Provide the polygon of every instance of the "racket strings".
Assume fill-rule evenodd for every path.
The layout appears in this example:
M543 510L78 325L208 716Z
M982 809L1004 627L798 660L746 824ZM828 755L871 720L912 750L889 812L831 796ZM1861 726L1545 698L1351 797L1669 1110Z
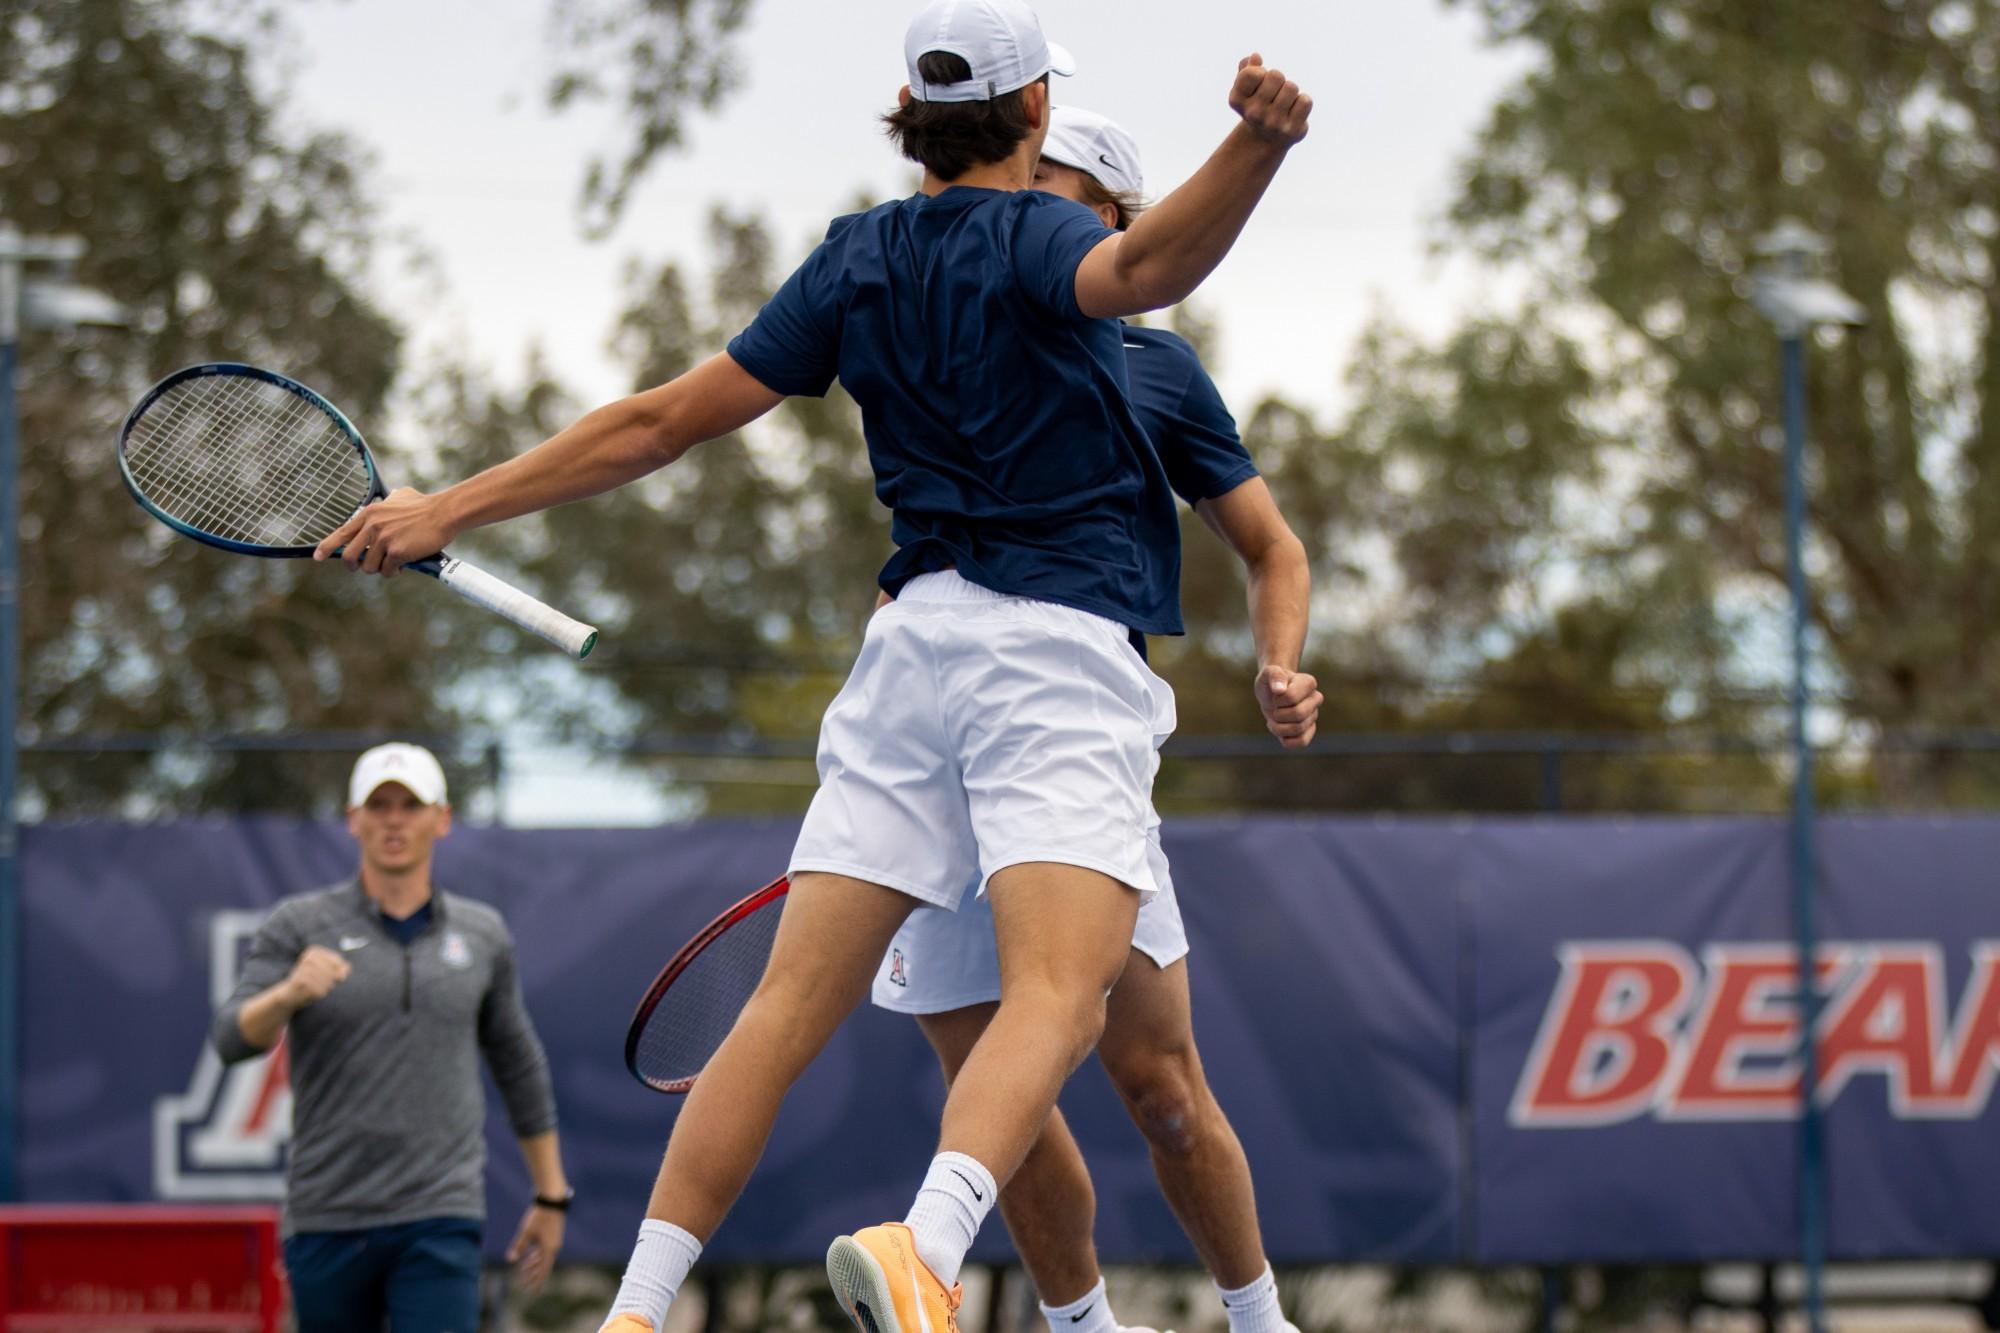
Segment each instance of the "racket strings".
M242 462L215 452L203 458L188 451L211 425L227 431L233 424L235 433L209 436L207 444L240 442L244 427L252 421L269 430L293 434L301 423L300 414L292 405L278 404L274 412L250 401L248 394L238 393L233 402L220 402L221 393L207 380L164 396L156 408L156 433L142 437L132 456L139 476L165 493L187 500L191 514L207 513L226 502L228 494L221 483L229 464ZM197 460L205 466L187 466Z
M314 544L371 498L369 471L357 446L333 418L313 401L274 383L242 376L207 376L177 383L149 405L128 434L125 450L129 474L149 502L177 521L216 537L259 546L292 547Z
M763 976L782 913L781 898L740 917L700 951L671 982L643 1027L633 1055L634 1070L643 1080L657 1087L692 1079L700 1073L726 1037Z
M148 436L135 474L154 500L183 521L219 536L267 545L294 545L329 499L343 493L343 470L295 466L316 447L324 451L328 435L351 453L352 447L318 408L282 389L252 381L239 381L216 388L210 381L196 381L187 393L173 391L158 436ZM318 536L352 512L349 505ZM290 442L291 448L271 449L271 441Z
M200 466L181 473L185 494L198 504L197 515L221 522L216 534L273 545L297 545L306 533L315 540L350 515L361 500L327 507L353 493L359 476L360 500L366 499L366 473L347 438L320 409L289 391L257 381L239 380L207 394L210 401L197 408L190 399L177 403L169 424L177 440L227 448L202 458ZM288 447L270 448L274 440Z

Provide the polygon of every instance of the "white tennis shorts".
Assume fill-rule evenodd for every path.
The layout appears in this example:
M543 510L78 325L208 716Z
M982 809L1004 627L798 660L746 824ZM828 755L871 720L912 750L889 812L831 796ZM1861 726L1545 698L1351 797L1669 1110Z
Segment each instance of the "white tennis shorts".
M983 589L948 571L918 576L871 618L855 668L823 718L818 747L819 784L791 859L790 872L829 871L883 885L946 909L1008 865L1051 861L1096 870L1150 897L1156 891L1147 835L1157 821L1150 801L1159 748L1174 727L1173 693L1131 647L1125 627L1088 612Z
M998 956L990 899L979 895L953 911L925 907L913 913L900 929L879 968L872 989L872 1002L880 1008L908 1014L935 1014L999 1000L1001 992ZM1132 944L1163 969L1187 955L1190 949L1156 826L1148 842L1157 894L1140 907Z

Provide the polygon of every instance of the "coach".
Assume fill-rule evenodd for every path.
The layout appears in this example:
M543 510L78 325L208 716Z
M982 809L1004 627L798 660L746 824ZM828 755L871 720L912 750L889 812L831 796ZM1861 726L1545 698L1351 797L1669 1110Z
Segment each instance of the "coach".
M294 1104L284 1248L300 1333L345 1333L388 1326L392 1333L472 1333L479 1327L484 1167L482 1053L494 1076L533 1180L535 1197L508 1252L525 1287L538 1288L555 1260L571 1195L561 1164L548 1063L524 1009L508 930L493 908L439 890L431 882L432 848L451 825L444 773L428 750L398 742L363 753L350 778L347 821L360 853L358 874L344 883L281 900L257 933L234 992L215 1015L212 1037L225 1062L252 1058L286 1035Z

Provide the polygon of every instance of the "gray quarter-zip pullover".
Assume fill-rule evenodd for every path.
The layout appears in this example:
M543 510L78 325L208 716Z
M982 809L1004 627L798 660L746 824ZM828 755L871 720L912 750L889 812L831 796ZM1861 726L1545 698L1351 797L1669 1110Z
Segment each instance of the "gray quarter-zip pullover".
M357 881L280 900L255 937L234 991L215 1016L211 1034L225 1063L258 1055L237 1026L242 1004L287 976L303 949L316 943L341 954L353 969L345 981L291 1018L285 1034L294 1102L285 1233L365 1228L439 1217L484 1217L484 1098L479 1062L482 1053L501 1092L514 1133L525 1138L556 1128L556 1112L547 1060L523 1005L509 932L498 913L486 905L434 889L430 925L405 946L392 935Z

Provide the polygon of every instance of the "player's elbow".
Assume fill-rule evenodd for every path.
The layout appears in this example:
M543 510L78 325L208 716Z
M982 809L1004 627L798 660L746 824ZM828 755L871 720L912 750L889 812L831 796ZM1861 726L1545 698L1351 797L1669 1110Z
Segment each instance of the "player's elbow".
M1120 263L1114 265L1113 274L1126 298L1125 303L1133 307L1128 313L1138 314L1159 310L1178 304L1192 294L1198 284L1187 282L1167 264L1152 256L1141 254L1126 261L1121 251Z
M670 386L629 397L622 405L625 419L621 423L620 437L627 441L635 457L650 471L674 462L686 451L676 402L666 394Z
M1259 577L1302 573L1309 570L1308 554L1302 541L1287 527L1282 525L1275 530L1261 536L1257 545L1242 553L1245 563L1253 574Z
M255 1045L241 1027L241 1009L233 1007L219 1011L211 1025L211 1041L224 1065L239 1063L265 1053L270 1047Z
M1080 310L1088 318L1119 318L1142 314L1176 304L1192 291L1192 285L1182 282L1155 246L1148 244L1133 231L1111 237L1087 257L1077 273L1076 294Z

